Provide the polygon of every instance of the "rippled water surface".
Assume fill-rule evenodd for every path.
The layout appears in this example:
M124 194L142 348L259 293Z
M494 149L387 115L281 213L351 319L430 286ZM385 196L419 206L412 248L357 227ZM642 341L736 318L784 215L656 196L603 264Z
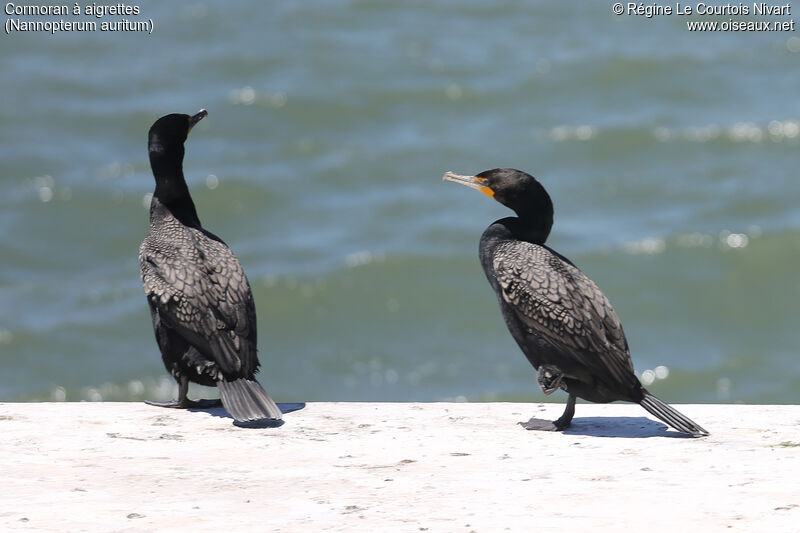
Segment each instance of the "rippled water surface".
M472 173L499 166L519 167L539 177L555 201L556 217L549 244L572 259L605 290L624 323L637 371L653 392L672 402L800 403L799 330L800 264L800 41L790 33L689 33L679 17L616 17L605 2L323 2L271 3L237 2L140 3L141 18L155 21L154 33L15 34L2 36L0 140L0 400L132 400L167 398L176 392L160 361L139 279L137 249L147 230L146 200L154 185L147 158L146 133L153 120L168 112L210 111L188 138L185 171L203 224L229 242L250 277L258 311L262 381L278 401L353 400L540 400L535 374L509 336L476 258L480 231L508 210L471 190L440 181L445 170Z

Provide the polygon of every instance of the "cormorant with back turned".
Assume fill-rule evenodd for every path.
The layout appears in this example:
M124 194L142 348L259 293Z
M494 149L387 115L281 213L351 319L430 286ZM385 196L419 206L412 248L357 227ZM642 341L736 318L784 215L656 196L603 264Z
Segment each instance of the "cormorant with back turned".
M628 346L619 318L608 300L594 282L565 257L545 245L553 223L553 204L546 190L533 176L515 169L497 168L472 176L464 176L448 172L442 179L460 183L488 195L515 212L518 216L500 219L489 226L481 236L479 248L480 261L487 277L498 298L507 327L527 358L538 372L538 383L546 395L563 388L569 395L566 408L562 416L554 422L532 418L522 424L526 429L560 431L570 426L577 398L599 403L622 401L638 403L649 412L679 431L696 436L708 435L707 431L647 391L635 376Z
M156 184L150 207L150 232L141 245L139 253L142 280L150 309L156 338L165 366L179 384L178 401L148 404L177 408L219 406L219 401L192 401L187 398L189 382L218 387L222 404L236 421L243 422L265 419L282 419L282 412L254 377L260 365L257 355L257 339L255 306L248 280L238 260L222 240L202 227L183 175L184 143L191 128L208 114L204 109L194 115L172 114L161 117L150 127L148 141L149 157Z

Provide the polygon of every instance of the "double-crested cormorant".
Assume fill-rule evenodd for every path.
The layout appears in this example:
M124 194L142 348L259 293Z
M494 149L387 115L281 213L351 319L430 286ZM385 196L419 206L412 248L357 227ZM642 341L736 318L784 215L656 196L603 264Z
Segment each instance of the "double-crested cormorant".
M253 376L258 370L256 316L253 298L247 278L238 260L222 240L202 227L183 175L184 142L191 128L208 114L204 109L194 115L172 114L161 117L150 128L148 141L149 157L156 184L150 207L150 232L138 251L144 290L149 304L156 338L166 368L180 384L178 401L148 404L175 408L219 406L219 401L207 400L192 401L187 398L189 382L218 387L223 407L239 422L267 419L281 419L282 412Z
M482 192L515 211L518 216L500 219L489 226L480 238L479 253L482 267L498 298L506 325L528 360L538 371L538 382L544 393L549 394L560 388L569 394L565 413L554 422L532 418L520 424L527 429L559 431L569 427L574 414L576 397L600 404L619 400L638 403L648 411L677 430L696 436L708 435L707 431L647 391L635 376L628 346L620 321L610 303L594 282L565 257L545 245L553 222L553 205L544 187L531 175L515 169L491 169L471 177L447 172L443 179L462 184Z

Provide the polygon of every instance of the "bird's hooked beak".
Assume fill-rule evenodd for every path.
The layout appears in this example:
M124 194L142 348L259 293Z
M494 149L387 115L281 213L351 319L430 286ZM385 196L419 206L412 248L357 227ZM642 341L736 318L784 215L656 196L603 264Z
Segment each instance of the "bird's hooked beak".
M477 190L494 199L494 192L488 185L488 180L477 176L469 176L461 175L448 171L443 176L443 180L455 182Z
M188 130L190 131L197 123L208 115L208 113L205 109L201 109L198 113L194 115L189 118L189 123Z

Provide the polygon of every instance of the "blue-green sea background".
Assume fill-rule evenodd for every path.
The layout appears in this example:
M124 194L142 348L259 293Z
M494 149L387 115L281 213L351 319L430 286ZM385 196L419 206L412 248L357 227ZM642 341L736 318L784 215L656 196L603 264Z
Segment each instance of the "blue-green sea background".
M555 201L556 217L549 244L579 265L609 296L625 326L636 369L654 393L671 402L799 403L800 382L798 301L800 297L800 39L797 32L688 32L684 16L615 16L610 2L356 1L264 2L147 2L138 3L140 15L101 20L154 21L153 33L14 33L0 37L0 401L167 399L177 390L162 367L139 278L137 249L148 229L147 199L154 186L146 151L147 129L157 117L170 112L210 111L188 138L185 172L203 224L228 242L251 279L258 313L262 383L278 401L542 400L533 370L510 338L476 256L481 230L509 211L481 194L440 180L446 170L469 174L499 166L517 167L538 176ZM54 18L2 15L34 22ZM789 20L793 17L752 17L748 20Z

